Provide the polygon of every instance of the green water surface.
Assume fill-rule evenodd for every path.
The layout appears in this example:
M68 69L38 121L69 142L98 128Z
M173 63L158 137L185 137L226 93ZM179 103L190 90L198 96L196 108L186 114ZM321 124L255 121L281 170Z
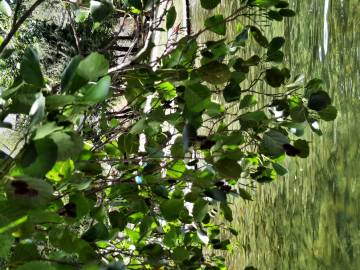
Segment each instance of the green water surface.
M333 123L322 123L323 137L307 134L311 141L312 154L307 160L293 159L288 164L289 174L273 183L257 187L253 202L246 202L240 199L234 202L235 215L234 220L236 229L240 232L238 237L232 241L234 250L227 258L228 269L242 269L250 265L260 269L360 269L360 99L360 2L356 0L290 0L290 7L298 13L297 17L265 29L269 38L276 35L284 35L287 41L285 49L286 61L292 71L292 75L304 74L305 78L318 77L325 81L325 86L332 97L335 105L339 110L338 119ZM200 5L200 1L192 1L192 26L194 31L203 27L200 23L206 16ZM222 0L221 6L211 13L220 13L225 15L235 9L240 1ZM227 28L227 37L236 35L236 23Z

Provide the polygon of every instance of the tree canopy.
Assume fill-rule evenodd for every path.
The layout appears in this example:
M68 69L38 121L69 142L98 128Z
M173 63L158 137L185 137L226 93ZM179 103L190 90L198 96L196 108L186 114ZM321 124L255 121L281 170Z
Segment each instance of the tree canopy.
M145 0L60 1L69 18L66 27L72 31L71 36L60 28L40 28L30 16L43 4L43 0L10 2L2 0L0 4L1 20L5 23L0 28L0 54L4 71L1 76L0 97L0 127L15 129L7 120L9 115L19 116L23 123L22 136L10 153L0 152L0 262L4 269L197 269L227 269L221 251L231 251L231 239L224 236L238 233L231 225L233 217L231 203L234 198L252 200L253 186L271 182L287 173L284 158L308 158L311 144L303 137L306 127L321 136L320 122L335 120L337 112L320 79L304 80L303 76L294 76L284 63L284 37L266 38L261 21L280 21L295 15L284 0L239 0L241 6L227 17L220 14L210 16L203 23L203 29L175 41L170 38L165 52L159 58L151 59L151 52L154 46L151 36L157 31L173 31L177 13L171 1ZM135 43L143 46L135 50L135 44L121 58L116 56L116 45L119 38L119 15L135 19L137 28ZM62 67L55 53L48 59L29 44L35 37L53 48L61 43L67 63ZM241 20L245 22L234 39L226 37L228 23ZM203 9L215 9L221 0L200 0ZM217 35L216 39L199 42L198 37L209 31ZM163 1L167 3L164 13L156 16L156 7ZM244 50L254 46L260 53L248 56ZM57 74L47 72L50 66L56 66Z

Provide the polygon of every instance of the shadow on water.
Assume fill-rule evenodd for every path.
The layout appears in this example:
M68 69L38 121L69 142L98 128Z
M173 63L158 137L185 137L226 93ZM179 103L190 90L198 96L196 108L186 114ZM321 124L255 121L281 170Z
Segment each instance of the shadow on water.
M285 49L287 63L295 74L304 74L306 78L319 77L325 81L326 86L339 110L338 119L333 123L322 123L322 129L324 134L321 138L307 133L312 143L312 155L306 160L293 160L288 163L289 175L273 183L258 188L253 202L234 201L235 225L240 232L238 238L233 240L234 252L227 257L228 269L243 269L247 264L262 269L360 269L360 133L358 128L360 115L360 32L357 28L360 24L360 6L357 0L290 0L290 6L299 14L295 18L267 30L268 36L285 35L287 41ZM205 17L197 3L193 5L192 23L195 30L203 27L196 24L196 18L200 23ZM236 8L237 1L223 1L221 6L215 11L225 14ZM236 24L229 26L228 36L235 34Z

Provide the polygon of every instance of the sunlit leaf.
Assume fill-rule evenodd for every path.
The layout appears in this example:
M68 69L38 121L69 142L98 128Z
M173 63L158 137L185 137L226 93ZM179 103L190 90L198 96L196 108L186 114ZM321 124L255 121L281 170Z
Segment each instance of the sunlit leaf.
M85 58L79 62L76 69L76 73L83 78L89 81L96 81L98 78L103 76L107 74L109 67L109 63L107 59L102 55L96 52L93 52ZM75 59L73 59L74 63L73 65L75 66L78 60L76 57ZM67 68L72 69L71 65ZM69 70L70 73L73 70Z

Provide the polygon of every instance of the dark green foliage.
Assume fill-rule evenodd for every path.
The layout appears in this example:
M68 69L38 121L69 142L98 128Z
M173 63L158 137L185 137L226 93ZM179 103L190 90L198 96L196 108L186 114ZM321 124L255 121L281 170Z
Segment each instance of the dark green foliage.
M171 26L172 28L176 20L176 16L177 16L176 10L174 6L172 6L169 10L167 14L166 21L166 29L170 30Z
M226 33L226 24L223 15L215 15L205 20L205 27L211 31L217 34L221 35L225 35Z
M69 8L80 14L73 23L79 34L78 42L64 31L49 29L43 33L45 41L52 46L62 40L67 65L57 64L53 53L49 59L39 59L36 50L23 44L15 49L14 58L7 63L20 64L20 71L1 88L1 127L14 128L3 120L11 113L21 115L27 120L23 138L12 155L0 152L1 193L0 198L0 255L7 267L21 269L139 269L224 269L224 257L211 255L211 249L231 250L230 240L221 232L238 233L226 223L233 221L232 198L236 196L248 201L253 200L253 191L243 185L245 181L252 186L271 182L288 172L279 162L285 157L304 158L309 157L310 145L302 136L307 125L317 134L322 134L317 125L320 120L331 121L336 118L337 112L328 94L323 90L322 81L317 79L309 81L304 88L288 69L277 65L283 62L284 55L281 49L285 42L284 37L275 37L269 42L259 26L248 25L232 40L218 39L197 43L200 32L181 39L162 56L150 65L147 53L143 55L118 67L112 46L104 49L115 33L111 26L119 9L144 19L159 2L155 0L139 1L135 0L119 1L83 1L90 10L90 15L77 5L69 4ZM222 37L226 34L227 22L245 14L240 12L261 11L262 16L279 21L294 14L286 1L272 0L241 1L244 9L226 18L222 15L214 15L204 20L205 29ZM167 30L174 27L177 12L172 6L165 17ZM212 9L220 5L220 0L200 1L204 9ZM243 56L245 46L257 46L258 54ZM47 72L48 63L56 65L57 73ZM259 92L259 84L264 82L265 93ZM50 31L57 33L52 39ZM259 99L261 106L255 107Z

